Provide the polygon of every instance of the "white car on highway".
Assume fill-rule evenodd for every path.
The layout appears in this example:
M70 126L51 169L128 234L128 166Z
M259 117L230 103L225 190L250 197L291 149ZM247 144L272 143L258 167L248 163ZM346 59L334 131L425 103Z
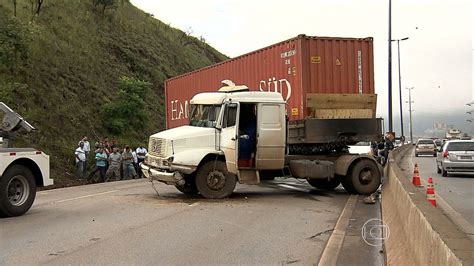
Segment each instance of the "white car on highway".
M442 174L443 177L445 177L449 174L474 174L474 140L452 140L444 143L442 147L438 151L436 162L437 162L437 173Z

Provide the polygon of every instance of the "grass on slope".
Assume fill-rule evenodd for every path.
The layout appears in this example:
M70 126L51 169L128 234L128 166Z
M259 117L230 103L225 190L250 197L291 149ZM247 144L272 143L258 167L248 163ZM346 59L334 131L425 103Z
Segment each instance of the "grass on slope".
M165 124L163 83L165 79L224 60L226 57L205 43L165 24L138 9L126 1L117 1L116 8L103 12L93 7L90 0L45 0L39 14L32 19L31 5L29 0L17 0L17 17L13 17L13 5L11 0L0 0L0 35L0 43L0 60L2 60L2 49L16 49L16 53L3 53L9 61L0 66L0 101L4 101L38 128L38 132L18 140L24 146L31 145L50 154L53 177L59 181L66 172L72 173L73 152L81 136L88 135L94 141L103 136L113 137L105 129L99 115L105 104L113 101L118 92L118 79L123 76L133 77L150 82L153 87L144 99L146 113L149 119L143 130L137 131L132 128L125 134L117 137L120 144L130 144L147 143L148 135L163 129ZM2 45L16 36L10 36L12 32L18 35L20 45ZM10 31L4 29L8 26Z

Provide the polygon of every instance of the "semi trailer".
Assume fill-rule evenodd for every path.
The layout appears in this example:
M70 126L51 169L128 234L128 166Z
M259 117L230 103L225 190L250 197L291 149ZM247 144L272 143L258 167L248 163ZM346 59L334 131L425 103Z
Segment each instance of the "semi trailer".
M365 194L373 193L379 187L381 176L380 167L371 155L348 154L348 146L361 141L382 141L382 128L381 119L376 118L376 108L377 96L374 89L373 42L372 37L364 38L317 37L300 35L293 38L165 81L166 130L149 137L149 153L140 167L148 178L174 185L183 193L200 194L207 198L221 198L230 195L237 183L254 184L279 176L289 176L305 179L314 187L329 189L335 188L341 183L347 191Z

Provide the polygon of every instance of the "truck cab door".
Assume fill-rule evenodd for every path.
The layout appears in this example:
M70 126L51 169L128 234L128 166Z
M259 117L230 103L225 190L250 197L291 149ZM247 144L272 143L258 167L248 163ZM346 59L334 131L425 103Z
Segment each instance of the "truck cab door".
M224 105L224 111L222 121L222 126L220 136L220 146L225 155L226 161L227 170L233 174L237 174L237 167L238 141L238 125L237 125L239 110L239 103L230 103Z
M285 128L285 108L284 104L274 103L259 103L257 108L257 133L256 166L257 170L274 169L283 169L285 158L285 146L286 144L285 139L286 135Z

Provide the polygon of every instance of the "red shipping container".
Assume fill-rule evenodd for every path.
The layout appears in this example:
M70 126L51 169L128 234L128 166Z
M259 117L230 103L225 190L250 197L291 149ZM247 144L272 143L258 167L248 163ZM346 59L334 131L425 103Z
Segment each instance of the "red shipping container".
M241 56L170 79L165 82L166 120L167 129L188 124L189 100L198 93L216 91L222 86L221 80L230 80L237 85L247 85L250 90L271 91L280 92L288 104L287 111L290 120L298 120L303 119L307 116L306 103L306 93L368 94L374 94L373 38L351 38L313 37L300 35L296 37Z

